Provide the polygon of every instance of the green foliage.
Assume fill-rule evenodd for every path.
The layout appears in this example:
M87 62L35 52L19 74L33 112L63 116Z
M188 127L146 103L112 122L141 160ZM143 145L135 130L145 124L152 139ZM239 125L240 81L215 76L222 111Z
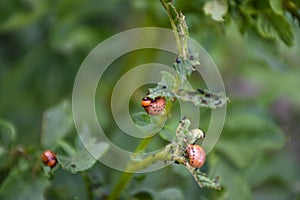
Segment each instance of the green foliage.
M148 125L151 121L151 118L150 117L147 113L143 112L138 112L140 113L135 113L131 115L136 125L140 126L144 126Z
M162 78L160 82L158 82L157 86L154 88L150 88L149 90L149 94L148 96L153 99L156 97L161 96L167 97L171 98L171 99L175 97L175 95L173 92L178 86L178 80L171 74L167 72L163 71L160 73L162 74Z
M63 139L70 131L73 126L73 122L70 103L66 101L64 101L54 107L49 109L45 111L43 119L42 133L41 140L41 144L45 147L51 148L55 147L55 146L59 140Z
M261 12L257 17L257 22L255 23L258 31L263 37L273 39L279 38L285 43L289 46L291 46L293 41L293 35L291 26L288 21L287 21L283 15L279 15L274 12L275 11L268 10L263 12Z
M220 93L213 93L206 90L197 89L195 92L195 90L191 90L179 89L177 94L176 95L177 98L183 101L187 101L192 102L195 106L212 108L212 109L224 106L228 101L229 103L229 98L224 95L226 94Z
M182 199L184 198L182 193L179 189L173 188L168 188L163 190L157 194L156 195L155 199L164 199L168 200L169 198L169 200L174 199Z
M200 89L195 90L185 84L185 80L191 75L193 66L191 63L187 62L183 63L181 61L178 65L174 63L178 76L175 77L171 74L165 71L162 71L162 79L155 88L150 88L147 96L153 99L160 96L167 97L173 101L176 99L186 101L192 102L195 106L202 107L215 108L224 106L229 100L223 93L215 93ZM199 64L199 61L195 62Z
M227 124L224 131L226 131L226 137L218 144L217 149L238 168L245 168L250 165L253 159L257 156L257 152L277 150L282 148L284 144L285 139L283 134L274 123L267 118L267 116L256 114L251 113L247 113L247 111L240 111L232 115L229 112L227 119ZM244 138L251 138L251 140L247 141L248 140ZM230 156L235 153L234 157Z
M176 132L172 129L172 128L168 126L164 126L163 130L159 133L160 137L165 140L169 142L171 142L175 135L174 133Z
M226 85L227 94L231 101L227 106L228 113L223 132L216 146L207 156L207 163L200 169L210 177L220 177L221 191L200 189L189 171L182 165L172 165L155 172L136 175L120 196L124 199L283 199L299 200L299 144L300 94L297 88L300 83L299 55L300 39L299 25L300 21L299 2L294 0L244 1L239 0L219 1L214 0L202 1L178 1L166 1L170 7L171 18L176 19L175 26L179 32L187 33L187 26L180 26L184 16L177 9L185 15L190 34L206 48L217 63ZM72 92L73 82L79 66L88 52L102 40L118 32L135 27L151 26L170 27L166 15L159 2L136 1L75 1L1 1L0 6L0 97L0 199L107 199L119 177L120 173L97 162L97 158L101 157L109 149L109 145L100 141L88 141L89 149L93 149L93 156L87 152L81 143L74 127L70 102L62 99L69 99ZM175 75L162 72L162 79L155 87L150 89L149 97L167 96L168 113L162 119L148 116L140 105L140 100L148 91L137 91L138 100L133 102L133 106L136 111L131 116L136 124L143 127L155 122L161 122L162 130L149 145L149 149L158 149L173 141L180 116L178 105L173 99L185 100L201 108L200 128L206 132L210 115L209 109L216 105L214 98L205 98L205 94L210 94L226 103L228 99L224 95L205 90L200 78L193 73L193 66L201 64L200 60L185 56L193 52L189 52L185 45L185 37L178 37L182 55L177 56L180 61L172 66L179 72ZM137 57L128 55L129 59L119 60L116 66L101 83L103 99L99 111L109 138L120 138L120 133L109 113L101 110L110 107L110 93L116 77L121 77L122 73L139 64L160 58L166 59L157 52ZM46 148L55 151L59 162L53 169L42 165L40 155ZM181 84L187 80L192 83L193 88L201 88L205 93L201 94ZM137 145L121 139L119 145L127 147ZM204 99L210 101L209 106L200 103ZM165 61L169 66L173 61Z
M23 149L23 147L13 147L13 142L16 138L16 131L13 125L6 121L0 120L2 140L0 157L6 161L2 168L1 175L5 177L0 190L0 197L6 199L43 199L45 191L50 185L49 177L53 173L49 167L44 166L44 173L39 169L41 165L40 156L36 154L41 152L38 148L27 147L27 149ZM46 110L44 114L41 145L41 148L46 149L58 150L57 158L60 166L65 170L74 173L90 169L96 162L106 151L109 147L109 144L103 142L89 141L88 146L90 152L87 151L77 136L73 145L64 141L66 136L70 135L70 131L74 128L70 104L68 101L63 101L58 104ZM26 159L26 155L31 157L35 160L31 163L31 159ZM8 153L13 154L13 157L7 158ZM89 138L80 138L86 141ZM89 135L87 132L82 135ZM89 154L93 152L93 156ZM15 190L19 190L16 194Z
M236 20L242 20L239 22L240 26L240 30L244 30L241 32L245 32L245 28L250 29L254 28L262 37L269 39L281 39L286 45L291 46L293 45L293 35L291 25L292 21L285 17L285 11L289 10L284 10L283 1L274 1L270 0L268 5L264 2L256 3L258 2L247 2L246 4L238 5L238 3L232 5L231 10L236 10L242 18ZM243 24L247 24L248 27L243 28Z
M134 200L135 199L152 199L156 200L161 199L169 200L178 199L184 199L184 197L182 191L176 188L167 188L162 190L158 192L152 190L148 188L140 188L140 189L134 192L132 196Z
M106 151L109 147L108 143L100 142L96 143L95 141L91 141L85 148L81 143L81 141L77 138L76 137L75 146L76 149L74 149L67 144L63 144L63 142L60 143L62 148L67 152L68 152L67 156L60 156L59 155L58 160L61 166L66 170L73 172L73 173L81 171L87 170L93 166L96 162ZM87 147L90 151L90 152L86 150ZM93 155L90 154L93 153Z
M0 156L4 153L7 153L13 144L16 138L16 132L15 127L11 122L1 119L0 120Z
M239 199L252 199L251 188L255 186L250 181L255 176L258 180L260 175L254 175L263 169L254 169L258 160L269 158L269 156L263 152L270 152L281 149L283 147L285 140L284 136L277 126L265 116L260 113L253 113L243 110L233 112L228 114L227 122L224 131L222 138L218 144L216 154L213 155L210 161L213 167L210 175L220 175L222 178L222 187L224 187L226 199L238 198ZM271 162L268 163L272 166Z
M299 13L294 11L299 9L293 1L271 0L269 2L265 1L236 1L221 1L211 0L206 2L204 6L204 10L205 14L210 15L215 20L220 22L224 21L224 16L226 15L225 20L225 24L231 20L237 23L241 33L245 33L249 31L254 30L262 37L266 39L270 39L275 40L281 39L286 45L291 46L293 45L293 40L294 36L292 32L292 20L286 17L286 13L291 13L299 22Z
M269 1L271 7L274 12L280 15L284 14L283 5L283 0L272 0L274 1Z
M35 176L32 174L28 173L28 168L23 169L19 169L15 168L9 173L9 175L5 180L1 187L0 192L0 198L3 199L11 200L16 199L43 199L44 197L44 192L46 188L50 185L50 181L44 176Z
M89 133L87 132L90 130L84 130L83 137L75 137L75 142L72 144L65 142L64 137L66 137L68 133L70 133L71 128L74 128L72 115L70 103L67 101L63 101L57 105L45 111L44 116L42 135L42 140L41 142L43 147L52 149L56 148L60 148L63 150L63 154L58 156L58 160L61 166L65 169L72 172L84 171L90 168L95 164L96 160L100 158L110 146L106 143L102 142L97 142L88 138ZM88 145L85 147L82 145L81 140L88 141ZM85 149L89 147L90 153ZM93 156L90 154L93 153Z
M192 72L195 71L195 67L200 65L199 59L196 57L192 55L191 55L187 58L189 59L182 58L180 57L176 58L176 63L173 64L176 71L178 75L181 82L183 82L188 79L187 78L187 77L191 76Z
M185 166L193 176L200 188L204 188L202 187L218 190L220 190L220 185L219 178L216 178L213 180L205 176L207 175L203 173L199 170L201 169L196 169L188 163L186 158L184 156L186 151L186 147L190 144L194 144L199 139L205 138L204 137L204 133L199 129L188 130L191 124L191 123L189 119L183 118L180 122L176 130L176 134L171 143L169 143L166 147L164 151L166 151L166 155L162 156L165 158L162 160L168 160L169 159Z

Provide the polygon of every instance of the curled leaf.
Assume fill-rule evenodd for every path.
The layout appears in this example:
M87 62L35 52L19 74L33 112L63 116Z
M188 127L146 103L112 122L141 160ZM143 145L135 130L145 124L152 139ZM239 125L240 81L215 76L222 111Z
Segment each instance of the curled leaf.
M197 90L179 89L177 93L176 92L176 97L181 100L186 101L192 102L194 105L202 107L216 108L224 106L229 100L223 93L215 93L204 90L199 89Z
M15 127L11 122L1 119L0 120L0 146L3 146L5 148L9 148L11 144L12 144L16 137L16 132ZM1 156L1 152L0 154Z
M227 2L219 0L212 0L207 2L206 2L203 8L206 15L211 15L212 19L216 21L224 21L223 16L227 13L228 7Z
M159 96L165 97L174 98L174 93L172 92L177 86L177 82L174 76L168 72L164 71L162 71L162 78L155 88L150 88L148 97L154 99Z

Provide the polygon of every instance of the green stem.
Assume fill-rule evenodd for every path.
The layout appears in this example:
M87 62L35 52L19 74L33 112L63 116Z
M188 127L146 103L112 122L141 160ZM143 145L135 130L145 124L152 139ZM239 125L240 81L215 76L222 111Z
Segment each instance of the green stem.
M173 17L171 10L174 10L175 9L171 3L167 0L160 0L160 1L162 4L167 13L169 20L171 24L173 30L176 43L178 50L178 54L179 56L183 56L183 53L181 48L180 37L178 33L176 24L174 19L174 15Z
M163 155L159 154L154 156L152 161L150 158L146 158L143 160L137 163L136 162L132 162L128 163L128 164L125 171L127 171L127 172L123 173L122 175L113 189L109 196L108 200L112 200L117 199L122 191L127 185L133 177L134 173L128 173L128 172L129 171L133 172L144 168L153 163L158 161L154 159L158 159L162 157L162 156ZM154 136L147 138L143 139L135 150L134 153L136 153L144 151L148 145L152 140L155 137ZM172 106L174 102L168 102L165 109L165 114L162 116L160 122L156 125L161 128L164 124L167 118Z
M217 190L221 190L221 185L220 187L219 179L218 177L213 180L212 181L209 177L208 179L205 174L201 173L199 169L198 170L195 170L195 168L191 166L188 163L185 165L187 170L191 173L195 181L196 181L200 188L202 188L204 187Z
M171 161L172 157L173 156L169 153L168 149L165 148L165 149L153 155L147 157L141 161L139 162L132 162L128 169L131 171L137 171L141 169L143 169L152 164L158 161Z
M167 157L167 153L164 149L163 151L148 157L139 162L130 162L127 167L126 170L127 171L137 171L141 169L143 169L152 164L160 160L165 160ZM115 186L108 199L109 200L113 200L118 198L121 191L125 188L132 178L134 174L135 173L123 173L117 184ZM149 143L152 139L147 138L142 141L141 144L144 143L144 144ZM141 145L139 145L138 149Z
M119 196L121 192L127 185L132 178L133 174L134 173L123 173L121 177L115 186L110 194L110 197L109 195L108 200L113 200L118 199Z
M88 197L88 199L92 200L93 198L94 200L91 181L87 174L85 172L81 172L80 174L84 181Z
M171 24L173 30L178 51L178 56L182 57L186 59L188 54L187 39L188 33L187 28L184 17L181 13L179 14L176 9L172 4L170 0L160 0L163 6L166 11ZM164 150L152 156L150 156L137 163L138 162L129 162L127 166L125 171L135 172L148 166L160 160L171 160L172 158L166 154L169 153L165 150ZM126 172L128 173L123 173L119 180L113 189L108 199L108 200L112 200L117 199L124 188L125 188L132 178L134 173L130 173ZM135 149L134 153L140 152L146 149L147 145L152 141L153 137L142 140L138 147ZM163 125L167 118L171 107L173 103L173 102L166 106L166 110L165 115L161 121L160 125Z
M121 177L113 189L108 199L108 200L112 200L117 199L122 190L125 188L132 178L132 177L134 173L125 173L127 172L123 173ZM153 138L154 137L151 137L143 139L135 150L135 153L143 151L151 141ZM132 163L131 161L127 166L125 171L131 171L131 167Z
M187 58L188 52L187 40L188 36L188 29L185 20L185 16L178 12L174 6L173 5L171 0L160 0L160 1L162 4L167 13L170 23L172 27L175 38L176 43L178 51L178 56L182 57L185 59Z

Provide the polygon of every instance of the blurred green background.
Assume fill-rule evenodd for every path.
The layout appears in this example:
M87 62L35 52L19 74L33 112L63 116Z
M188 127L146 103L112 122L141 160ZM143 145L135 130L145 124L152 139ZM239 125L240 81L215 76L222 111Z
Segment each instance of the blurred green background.
M180 166L170 166L162 170L136 176L122 195L122 199L205 199L300 199L300 142L300 90L300 30L296 22L288 15L294 35L294 46L288 47L280 40L273 41L258 37L255 29L249 29L244 35L240 34L238 23L232 19L220 24L203 13L204 0L190 1L178 0L174 5L185 14L191 37L198 41L209 53L217 65L222 75L230 102L227 108L227 117L222 135L214 151L209 154L204 169L210 176L221 176L223 191L213 191L206 189L199 189L191 176ZM159 1L149 0L145 1L137 0L126 1L116 0L109 1L59 0L50 1L25 0L21 1L0 1L0 118L10 123L16 128L17 136L13 149L21 147L35 154L43 148L40 143L44 110L66 100L71 100L72 89L77 71L87 54L102 41L115 34L133 28L149 26L171 28L168 18ZM57 168L53 179L46 183L44 178L36 189L31 182L21 182L29 185L19 193L26 195L28 191L40 194L47 199L105 199L122 173L97 163L84 174L74 174ZM122 74L137 65L158 60L171 66L174 58L169 55L162 56L151 49L143 52L135 52L118 60L112 70L107 71L101 90L97 92L97 98L102 98L96 106L99 110L98 117L120 146L132 151L139 142L127 143L117 137L121 130L117 129L110 112L110 97L113 86ZM13 176L5 164L6 160L1 159L1 187L10 187L12 191L19 191L18 185L9 184L5 181ZM145 86L132 98L131 107L132 112L144 110L140 107L140 97L148 91ZM206 130L209 113L204 110L201 114L203 129ZM152 144L153 148L167 144L158 137ZM200 77L193 74L190 81L194 83L201 82ZM24 164L14 162L8 166L19 168ZM70 138L74 140L76 134L74 129ZM86 180L90 181L91 187L86 187ZM28 167L29 173L33 173L32 167ZM170 123L173 129L178 125ZM2 188L0 194L6 196ZM26 159L25 162L34 162ZM173 116L177 116L175 110Z

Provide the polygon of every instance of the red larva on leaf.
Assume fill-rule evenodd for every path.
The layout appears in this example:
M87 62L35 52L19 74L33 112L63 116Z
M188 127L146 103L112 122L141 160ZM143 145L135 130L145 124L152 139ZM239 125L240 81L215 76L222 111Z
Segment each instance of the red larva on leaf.
M199 168L203 166L205 162L206 157L206 153L205 152L200 145L195 145L189 144L186 149L187 154L189 159L189 163L192 167Z
M53 151L49 150L45 150L47 151L44 151L41 157L43 164L50 167L51 168L52 168L56 165L58 161L56 155Z
M146 98L143 98L141 103L147 113L151 115L157 115L163 112L165 108L166 104L166 101L164 97L156 97L154 100L148 97L144 97Z

